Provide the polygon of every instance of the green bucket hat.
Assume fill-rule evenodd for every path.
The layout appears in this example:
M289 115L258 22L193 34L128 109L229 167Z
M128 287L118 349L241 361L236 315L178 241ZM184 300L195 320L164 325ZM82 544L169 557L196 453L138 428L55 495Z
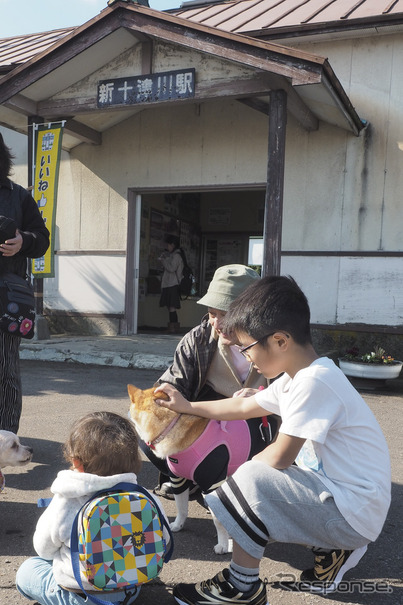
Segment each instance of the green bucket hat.
M208 307L227 312L231 303L250 285L260 278L259 274L248 266L237 264L221 266L216 270L208 288L207 292L197 303Z

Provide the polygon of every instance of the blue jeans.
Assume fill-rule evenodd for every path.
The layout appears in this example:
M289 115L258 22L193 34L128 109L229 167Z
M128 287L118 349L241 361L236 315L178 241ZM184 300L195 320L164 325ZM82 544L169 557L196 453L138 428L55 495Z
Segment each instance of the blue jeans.
M33 557L23 562L17 572L16 579L16 586L19 592L29 600L34 600L43 605L83 605L91 602L74 593L63 588L57 584L54 578L53 571L52 562L38 557ZM101 593L97 597L103 600L116 602L123 601L126 595L123 591L118 593ZM140 592L140 587L138 587L136 595L131 599L130 603L136 598Z

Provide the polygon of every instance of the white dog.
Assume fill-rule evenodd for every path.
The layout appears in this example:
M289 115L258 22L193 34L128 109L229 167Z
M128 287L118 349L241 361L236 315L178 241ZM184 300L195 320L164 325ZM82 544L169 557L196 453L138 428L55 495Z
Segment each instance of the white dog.
M27 464L32 460L33 452L33 448L21 444L19 438L13 433L9 431L0 430L0 492L4 487L4 478L1 469L8 466L21 466Z

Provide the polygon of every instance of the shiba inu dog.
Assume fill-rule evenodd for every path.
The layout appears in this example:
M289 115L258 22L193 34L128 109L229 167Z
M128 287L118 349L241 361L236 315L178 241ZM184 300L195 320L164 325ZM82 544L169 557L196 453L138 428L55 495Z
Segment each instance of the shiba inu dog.
M188 514L189 488L196 483L205 492L215 489L243 463L269 444L277 429L277 421L273 418L263 424L262 419L236 420L225 422L210 420L187 414L180 414L156 404L155 399L169 398L161 390L154 397L154 388L142 390L128 384L128 391L131 402L130 415L135 425L137 433L146 446L144 450L146 454L148 447L157 458L165 459L169 469L177 511L176 519L171 525L172 531L180 531L183 527ZM217 531L218 542L214 548L215 554L222 554L230 551L230 541L226 531L213 516Z

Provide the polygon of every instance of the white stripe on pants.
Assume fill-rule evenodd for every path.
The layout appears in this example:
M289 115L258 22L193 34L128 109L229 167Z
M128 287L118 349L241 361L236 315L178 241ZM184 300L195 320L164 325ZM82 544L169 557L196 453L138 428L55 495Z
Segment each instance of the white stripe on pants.
M357 533L342 516L337 507L332 496L321 481L315 475L294 465L284 470L275 469L262 462L253 460L245 463L217 490L204 497L208 505L233 539L238 544L252 556L258 559L262 558L267 543L274 541L307 545L329 549L354 549L368 544L369 540Z

